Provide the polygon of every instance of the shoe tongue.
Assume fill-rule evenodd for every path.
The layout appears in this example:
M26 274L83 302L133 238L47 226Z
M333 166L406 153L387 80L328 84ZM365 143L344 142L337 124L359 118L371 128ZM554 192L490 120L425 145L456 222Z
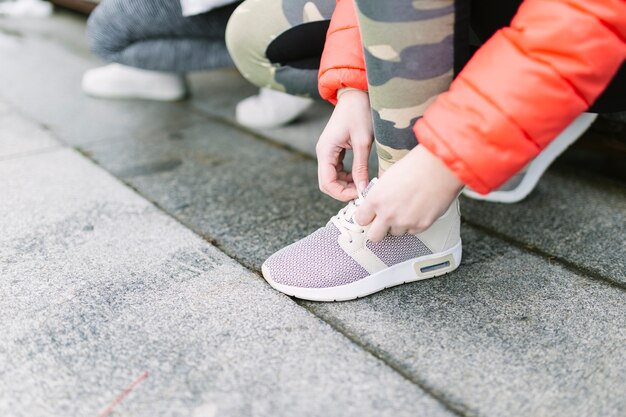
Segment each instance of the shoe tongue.
M364 199L366 197L369 192L373 187L378 180L377 178L373 178L369 183L367 187L362 191L361 195Z

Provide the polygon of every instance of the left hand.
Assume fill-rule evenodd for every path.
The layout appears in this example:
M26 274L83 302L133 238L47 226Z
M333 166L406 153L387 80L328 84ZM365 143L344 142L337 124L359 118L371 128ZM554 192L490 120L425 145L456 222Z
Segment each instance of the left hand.
M383 239L388 233L398 236L406 233L417 234L426 230L445 212L455 199L464 185L442 162L423 146L419 145L387 170L368 194L365 200L356 211L355 219L358 224L364 226L371 224L368 236L370 240L377 242Z

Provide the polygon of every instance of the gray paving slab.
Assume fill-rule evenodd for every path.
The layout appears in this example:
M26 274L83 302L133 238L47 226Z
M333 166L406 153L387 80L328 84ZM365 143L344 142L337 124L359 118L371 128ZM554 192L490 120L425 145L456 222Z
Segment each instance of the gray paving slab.
M271 146L233 128L209 120L186 128L164 131L150 137L95 143L83 148L105 168L140 190L145 195L192 228L208 238L217 241L231 255L249 265L257 266L266 258L285 244L309 233L325 223L342 206L321 194L316 185L316 166L314 162L280 148Z
M470 228L464 228L463 233L465 259L459 270L447 278L431 280L395 288L368 298L348 303L310 303L308 307L330 322L343 329L454 404L464 407L468 415L495 416L620 416L626 415L626 326L626 293L605 284L588 280L543 259L511 247Z
M448 278L404 286L355 302L336 304L307 304L311 309L370 347L469 415L498 416L548 415L617 416L626 411L623 393L626 388L625 342L626 294L618 289L575 274L536 256L471 229L465 229L466 260L460 270ZM148 143L118 141L113 146L94 145L88 149L98 161L194 229L211 238L226 251L257 268L268 254L302 236L325 222L331 212L328 201L320 198L316 189L314 161L294 160L283 149L275 149L226 127L208 123L178 132L176 144L165 137ZM167 172L150 173L140 167L174 166ZM142 158L138 168L135 155ZM178 163L165 163L168 157ZM127 155L128 162L118 156Z
M76 13L57 8L52 17L46 18L13 17L9 18L6 17L0 18L0 33L18 38L31 37L61 45L75 54L88 58L93 57L90 51L85 38L85 28L86 16Z
M177 126L195 123L199 118L182 103L165 103L137 100L101 100L85 96L80 88L82 75L86 70L104 64L95 57L76 52L76 48L53 37L45 37L25 29L21 32L16 30L17 24L11 23L11 31L0 32L0 55L4 58L0 70L0 98L13 106L30 119L36 120L55 132L65 143L76 145L88 142L140 135L149 135L168 126ZM0 20L0 29L7 25L6 21ZM79 37L84 44L84 34Z
M145 101L127 100L101 100L85 97L80 88L80 82L83 72L103 63L89 53L84 36L84 21L77 17L61 13L43 24L27 19L0 21L0 53L7 58L0 69L0 96L33 117L59 132L68 143L75 145L98 140L106 140L130 134L140 134L148 126L158 129L177 123L196 120L189 105L204 113L234 121L236 103L241 99L256 93L258 89L241 77L235 69L228 69L195 73L189 76L192 93L191 102L174 104ZM266 136L305 152L313 154L316 140L322 131L332 108L328 103L318 102L298 120L286 127L260 130ZM14 79L20 79L21 83L13 83Z
M114 404L113 415L170 416L381 415L451 415L437 401L289 299L274 292L264 282L72 150L59 150L33 156L0 161L0 188L4 193L0 213L0 315L6 318L0 337L0 414L4 416L95 416ZM131 386L130 394L118 405L114 400Z
M583 269L626 285L626 188L622 184L598 177L580 175L579 169L560 167L552 170L542 178L536 190L523 202L511 205L493 204L464 199L462 207L463 215L472 222L497 231L527 245L538 248L542 251L562 258Z
M193 74L189 77L194 94L191 100L191 105L208 114L220 116L234 122L236 104L242 99L258 93L258 89L249 83L234 69L223 70ZM332 112L332 107L329 103L318 101L299 118L286 126L269 129L255 129L256 131L277 142L285 144L300 151L315 155L315 145L326 124Z
M31 152L54 148L59 145L58 141L53 138L46 130L28 120L0 101L0 160L6 158Z

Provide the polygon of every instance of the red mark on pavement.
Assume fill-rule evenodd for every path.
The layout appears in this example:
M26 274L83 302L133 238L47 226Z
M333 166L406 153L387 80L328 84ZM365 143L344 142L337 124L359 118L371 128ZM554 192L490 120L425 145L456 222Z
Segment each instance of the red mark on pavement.
M117 396L113 402L98 415L98 417L105 417L109 415L115 407L121 403L140 383L148 377L148 371L144 371L141 375L126 388Z

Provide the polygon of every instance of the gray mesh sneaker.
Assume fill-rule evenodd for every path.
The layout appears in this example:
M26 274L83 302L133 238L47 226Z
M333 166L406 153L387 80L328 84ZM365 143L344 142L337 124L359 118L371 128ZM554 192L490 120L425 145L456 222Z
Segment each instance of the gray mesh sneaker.
M272 287L286 294L302 299L318 301L344 301L366 296L392 286L442 275L455 270L461 261L462 248L460 236L460 217L458 200L426 231L417 235L406 234L402 236L387 235L381 242L375 243L366 239L368 227L362 227L354 222L353 217L356 209L365 197L361 196L346 206L323 227L301 240L275 253L262 266L263 275ZM375 178L363 195L376 183Z

